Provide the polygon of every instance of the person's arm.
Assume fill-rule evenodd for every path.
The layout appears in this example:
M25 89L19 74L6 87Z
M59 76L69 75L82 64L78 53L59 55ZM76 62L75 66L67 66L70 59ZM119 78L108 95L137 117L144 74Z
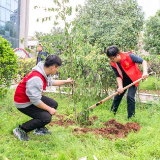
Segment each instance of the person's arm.
M117 90L119 93L120 94L124 92L123 87L123 83L121 77L117 77L117 80L116 78L118 85L118 89Z
M64 84L69 83L73 84L73 80L70 78L66 79L68 80L54 80L53 86L59 86Z
M120 94L124 92L123 87L123 85L121 77L120 77L118 72L117 69L112 66L111 66L115 74L118 86L118 89L117 90L119 93Z
M143 59L142 65L143 69L143 73L142 78L145 79L149 76L148 73L147 66L147 62L144 60Z
M47 111L52 115L56 114L56 110L53 108L52 108L44 103L44 102L41 101L40 104L39 104L35 106L39 108Z

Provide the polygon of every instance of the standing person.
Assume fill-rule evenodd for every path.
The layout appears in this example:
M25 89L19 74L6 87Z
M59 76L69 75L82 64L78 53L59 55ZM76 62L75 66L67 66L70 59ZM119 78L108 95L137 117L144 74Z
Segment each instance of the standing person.
M18 137L20 141L21 140L29 140L27 133L35 129L36 130L32 133L38 135L51 134L51 132L44 126L51 122L51 117L56 114L56 111L58 104L56 101L46 96L42 95L43 90L45 89L47 85L52 87L52 85L57 86L62 85L66 83L73 83L73 81L70 77L66 80L53 80L50 76L55 74L61 65L62 63L61 59L56 55L50 55L46 58L45 62L39 62L32 70L29 74L24 77L17 87L16 91L15 92L14 99L15 105L19 111L31 117L32 119L24 123L13 130L14 135Z
M126 91L122 88L137 80L142 77L145 79L148 77L147 66L147 62L141 58L139 57L138 57L130 52L123 53L119 51L119 49L115 46L110 46L107 50L107 55L111 62L111 65L114 72L116 76L117 84L118 82L118 87L117 92L118 90L119 94L115 96L111 107L111 112L112 110L115 116L116 113L120 103L123 96ZM127 105L128 119L135 115L135 96L137 88L137 87L139 83L136 83L136 84L132 86L128 89L127 100ZM143 75L141 72L139 68L137 63L138 63L142 64L143 70Z
M47 53L46 52L42 52L43 47L42 47L40 43L38 47L37 46L38 55L36 65L41 61L45 60L43 59L47 57ZM44 56L44 57L43 58L43 56Z

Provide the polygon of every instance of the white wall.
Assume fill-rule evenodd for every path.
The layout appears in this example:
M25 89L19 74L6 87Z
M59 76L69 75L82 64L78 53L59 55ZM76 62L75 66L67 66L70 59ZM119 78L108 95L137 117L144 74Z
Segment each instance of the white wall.
M29 4L30 0L21 0L20 3L20 27L19 42L19 48L21 48L25 49L25 47L28 47L28 36L29 20ZM22 39L24 38L23 44L21 43L21 39Z

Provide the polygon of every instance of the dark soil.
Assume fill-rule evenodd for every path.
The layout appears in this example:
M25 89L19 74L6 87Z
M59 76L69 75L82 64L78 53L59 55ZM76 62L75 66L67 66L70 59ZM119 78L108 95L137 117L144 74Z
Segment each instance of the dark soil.
M131 123L129 122L124 125L118 122L117 123L115 119L112 119L107 122L103 122L103 125L106 127L98 128L86 128L88 127L80 128L75 128L73 131L74 134L77 135L85 134L89 132L95 133L96 137L99 135L100 135L104 137L112 140L113 139L123 138L127 137L128 133L132 131L136 133L136 132L140 130L141 126L137 123ZM56 115L56 120L50 123L50 126L57 125L67 127L70 125L73 125L78 124L74 121L66 118L65 117L64 115ZM89 121L93 123L94 121L98 119L98 117L96 116L92 116Z
M56 120L52 122L51 121L49 125L51 126L56 125L67 127L70 125L77 124L75 121L65 118L65 116L63 115L55 115L57 119L58 120Z

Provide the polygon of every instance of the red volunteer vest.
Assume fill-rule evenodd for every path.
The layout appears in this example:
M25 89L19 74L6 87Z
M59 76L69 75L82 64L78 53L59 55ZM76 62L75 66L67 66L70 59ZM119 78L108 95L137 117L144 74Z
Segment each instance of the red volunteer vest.
M30 101L27 95L26 94L26 82L33 77L34 77L36 76L41 78L43 82L43 90L46 88L47 84L46 80L43 76L43 75L36 71L31 71L29 74L24 77L17 87L16 92L15 90L14 100L15 102L20 103L25 103L30 102Z
M129 55L129 53L120 53L121 59L120 63L122 67L122 68L132 81L133 82L137 80L142 77L142 74L138 66L138 64L133 62ZM123 76L120 69L116 63L111 62L111 66L112 66L117 69L118 72L121 78L123 79ZM138 86L139 82L135 84L136 88Z

